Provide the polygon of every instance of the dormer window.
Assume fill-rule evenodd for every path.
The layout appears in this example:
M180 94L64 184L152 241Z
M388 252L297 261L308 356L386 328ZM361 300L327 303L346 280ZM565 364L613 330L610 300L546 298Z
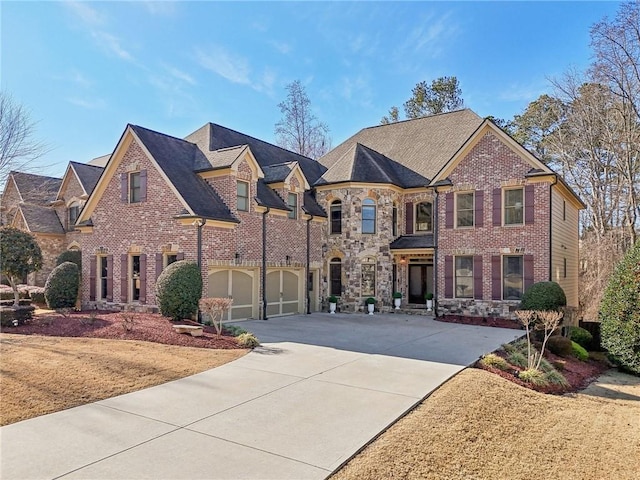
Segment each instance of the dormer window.
M80 209L80 206L76 204L72 204L68 209L68 229L72 229L76 222L78 218Z
M129 174L129 199L130 203L139 203L141 200L141 187L140 172L133 172Z
M298 197L296 193L289 193L288 196L288 205L291 210L288 215L288 217L292 219L296 219L297 215Z
M249 183L242 181L237 181L237 211L249 211Z
M340 200L336 200L330 204L330 234L334 235L342 233L342 205Z

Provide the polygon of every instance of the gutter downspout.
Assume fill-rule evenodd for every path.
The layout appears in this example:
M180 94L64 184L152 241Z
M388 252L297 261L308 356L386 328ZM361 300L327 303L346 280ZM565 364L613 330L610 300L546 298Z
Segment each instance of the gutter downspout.
M438 317L438 306L439 302L438 295L438 263L437 259L438 249L438 236L439 214L439 200L438 192L437 188L434 188L435 197L434 200L434 209L436 213L435 217L434 226L434 251L433 274L433 282L434 310L434 317Z
M307 221L306 230L307 239L306 237L306 283L305 281L306 289L306 313L311 315L310 300L310 284L309 280L310 268L310 223L315 216L311 215Z
M552 233L553 233L552 227L553 223L553 186L557 185L558 179L557 174L554 178L554 182L550 184L549 195L549 208L550 210L549 227L549 281L552 281L553 273L553 265L552 261L553 259L552 255L553 239Z
M267 313L266 279L267 257L267 249L266 245L267 241L267 232L266 228L267 224L266 219L267 219L267 215L270 211L270 207L266 207L266 211L263 212L262 225L262 268L261 277L262 299L262 304L263 308L262 315L262 320L268 320Z
M197 231L197 265L201 275L202 275L202 228L206 223L206 219L203 218L196 221ZM202 314L198 308L197 318L198 316L198 322L202 324L203 323Z

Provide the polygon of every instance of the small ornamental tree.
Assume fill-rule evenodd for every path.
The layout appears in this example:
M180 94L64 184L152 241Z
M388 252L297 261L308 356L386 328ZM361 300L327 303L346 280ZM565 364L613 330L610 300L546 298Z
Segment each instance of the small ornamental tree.
M521 301L520 310L549 311L558 311L561 307L566 306L567 302L565 294L562 288L558 283L549 281L538 282L530 286L524 293Z
M614 272L610 279L602 300L600 312L602 344L622 367L636 374L640 374L640 241L636 241L616 267Z
M0 230L0 272L7 277L14 294L14 306L19 306L19 293L17 287L23 277L32 272L39 270L42 266L43 259L41 250L34 237L28 233L11 227L5 227Z
M202 280L199 267L195 263L185 260L181 260L171 264L161 273L156 284L156 296L159 308L162 315L172 318L172 320L179 320L193 317L198 311L198 303L202 294Z
M229 298L209 298L202 298L199 303L200 308L202 312L209 316L216 331L218 337L220 337L222 333L222 324L224 313L230 309L233 303L233 299Z
M45 292L44 294L46 302L49 308L57 310L71 309L75 306L78 294L79 276L79 270L77 265L72 262L64 262L52 270L45 284Z

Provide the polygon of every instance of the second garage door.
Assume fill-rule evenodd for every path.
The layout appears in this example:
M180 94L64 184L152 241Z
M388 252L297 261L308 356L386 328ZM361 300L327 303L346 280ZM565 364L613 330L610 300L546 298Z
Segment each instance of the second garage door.
M303 306L301 301L302 281L304 274L303 270L276 269L267 271L266 281L267 311L267 316L275 316L300 313L302 312Z

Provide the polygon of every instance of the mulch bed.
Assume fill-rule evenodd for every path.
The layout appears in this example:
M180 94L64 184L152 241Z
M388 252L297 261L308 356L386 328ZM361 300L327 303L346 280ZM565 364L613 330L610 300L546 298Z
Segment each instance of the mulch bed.
M516 329L523 330L522 325L517 321L509 319L497 317L478 317L458 315L443 315L445 316L436 317L435 320L451 323L455 323L471 325Z
M2 327L2 333L67 337L85 337L110 339L148 341L162 344L215 349L232 349L243 348L238 346L235 337L228 335L223 335L218 338L213 327L204 326L204 334L199 337L194 337L189 334L179 334L173 329L173 325L181 324L186 325L200 325L190 320L184 320L174 323L169 319L158 314L100 311L84 311L70 313L66 318L60 314L54 313L40 314L35 316L25 324L14 327Z

